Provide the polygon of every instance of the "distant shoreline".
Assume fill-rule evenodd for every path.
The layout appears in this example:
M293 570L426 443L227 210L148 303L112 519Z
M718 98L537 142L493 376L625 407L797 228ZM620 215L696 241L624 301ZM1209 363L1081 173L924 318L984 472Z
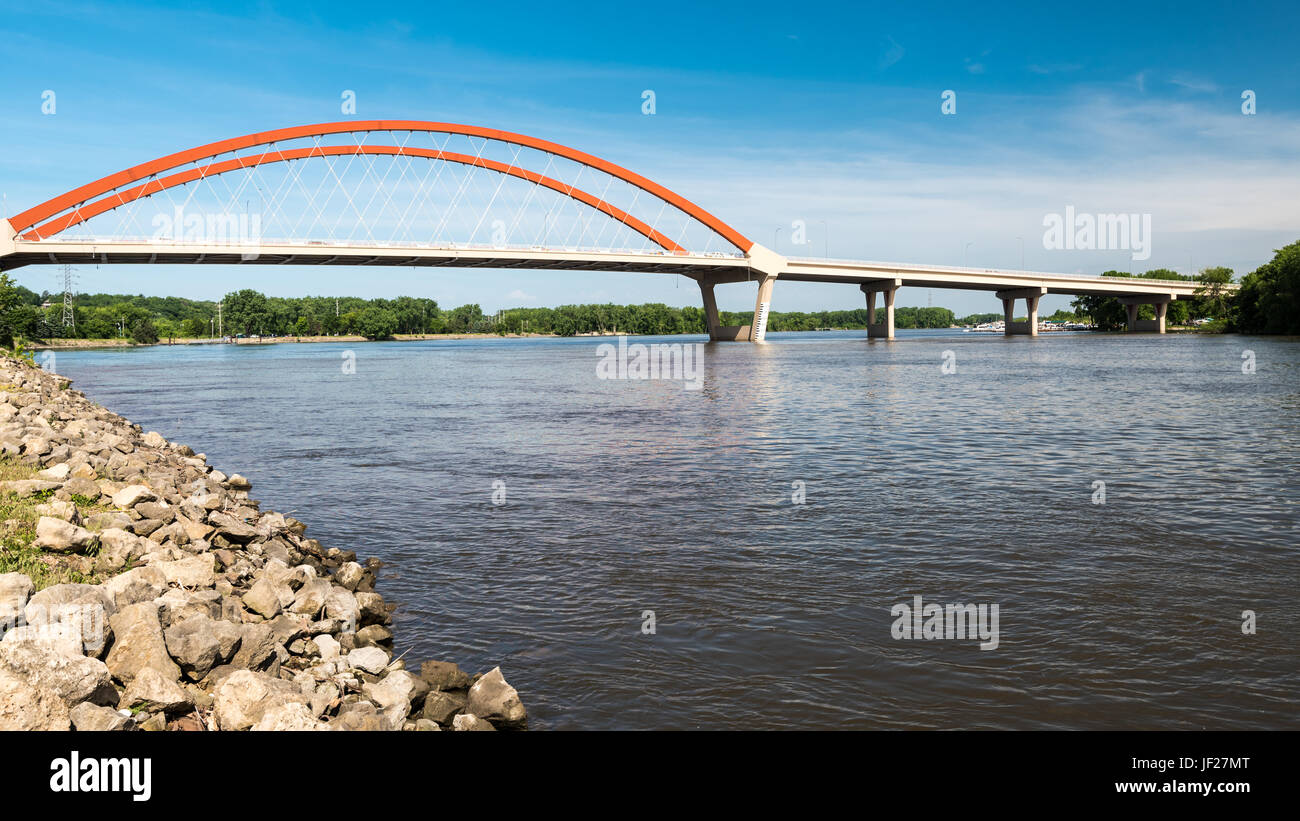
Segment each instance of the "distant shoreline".
M552 334L505 334L483 333L457 333L453 334L398 334L383 340L369 340L359 335L315 336L287 336L252 339L246 338L224 342L220 339L194 338L161 339L156 343L137 343L129 339L57 339L27 346L32 350L108 349L119 348L137 348L141 347L237 344L242 345L258 345L294 343L445 340L491 338L543 338L556 336Z
M224 342L219 339L197 338L179 338L144 344L127 339L59 339L27 346L31 350L82 350L230 344L249 345L344 342L357 343L374 342L485 339L564 338L556 334L524 333L497 334L493 333L452 333L448 334L397 334L385 339L371 340L359 335L317 336L285 336L254 339L246 338ZM691 334L636 334L610 331L575 334L568 338L634 336L670 336ZM1168 326L1166 333L1201 333L1199 329L1187 326ZM939 329L914 328L898 330L970 330L965 325ZM866 330L863 328L831 328L818 331L841 331ZM1070 332L1073 333L1104 333L1096 330ZM815 331L794 331L794 333L810 333ZM1059 333L1043 331L1039 334Z

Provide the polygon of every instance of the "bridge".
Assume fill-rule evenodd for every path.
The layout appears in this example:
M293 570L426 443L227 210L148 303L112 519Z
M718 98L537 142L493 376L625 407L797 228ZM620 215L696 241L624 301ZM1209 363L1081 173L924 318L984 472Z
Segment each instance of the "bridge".
M211 143L140 164L79 187L4 219L0 229L0 271L35 264L161 264L393 266L633 272L681 275L698 282L711 340L762 342L777 281L825 282L856 286L864 293L869 312L868 337L893 339L895 292L904 286L992 291L1003 303L1006 334L1037 335L1039 299L1048 294L1116 296L1128 309L1128 330L1164 333L1167 304L1194 296L1198 283L880 262L787 258L758 244L688 199L621 166L574 148L512 132L451 123L379 120L317 124L257 133ZM718 284L754 282L757 297L750 325L722 326L713 290ZM1017 301L1025 300L1028 321L1013 322ZM1140 305L1153 305L1155 320L1138 319Z

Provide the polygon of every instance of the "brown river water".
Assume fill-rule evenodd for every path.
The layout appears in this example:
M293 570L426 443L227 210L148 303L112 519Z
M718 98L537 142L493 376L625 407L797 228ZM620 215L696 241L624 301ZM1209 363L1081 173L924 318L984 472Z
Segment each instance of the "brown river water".
M92 399L249 477L262 506L302 518L321 542L385 560L379 591L399 603L396 650L413 660L446 659L479 671L499 664L530 710L531 727L552 729L875 728L1300 728L1300 603L1300 339L1231 336L1066 334L1012 339L948 331L902 332L895 342L867 341L863 332L769 334L769 345L702 344L697 379L601 379L602 339L535 339L166 347L55 353L54 365ZM997 606L996 649L979 637L926 638L896 606L916 602ZM665 337L629 343L695 343L699 337Z

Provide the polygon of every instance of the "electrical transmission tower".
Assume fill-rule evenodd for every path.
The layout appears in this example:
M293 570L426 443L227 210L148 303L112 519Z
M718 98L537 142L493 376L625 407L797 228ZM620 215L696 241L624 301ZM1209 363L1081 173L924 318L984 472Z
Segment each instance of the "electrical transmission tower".
M71 328L75 330L75 315L73 307L74 273L71 265L63 265L63 316L62 323L64 328Z

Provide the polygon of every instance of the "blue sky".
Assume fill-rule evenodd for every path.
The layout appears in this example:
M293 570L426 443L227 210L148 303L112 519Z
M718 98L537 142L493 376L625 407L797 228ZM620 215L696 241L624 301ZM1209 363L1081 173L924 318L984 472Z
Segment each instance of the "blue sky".
M253 131L338 119L341 90L357 92L357 118L430 119L504 128L564 143L622 164L693 199L757 241L789 255L1007 267L1028 269L1083 273L1227 265L1243 273L1270 259L1273 249L1300 238L1300 61L1293 43L1300 12L1290 3L1008 4L994 13L977 4L653 4L634 12L621 4L317 4L61 4L43 9L6 3L0 22L0 111L5 151L0 154L0 187L8 215L102 175L175 150ZM697 304L698 289L676 277L570 273L263 268L81 266L80 289L213 298L242 286L277 294L429 295L446 306L478 301L485 309L598 301ZM1046 250L1042 218L1068 206L1082 212L1150 213L1153 225L1152 258L1134 263L1127 252ZM774 310L858 307L862 294L844 286L778 283ZM991 294L904 290L900 305L942 304L962 312L998 310ZM52 266L15 271L18 281L36 290L56 288ZM722 308L753 308L752 285L719 288ZM807 224L808 245L789 245L794 220ZM941 114L941 93L957 93L957 114ZM42 91L57 92L56 114L41 113ZM1243 115L1241 93L1255 91L1256 115ZM640 112L645 88L656 93L655 115Z

